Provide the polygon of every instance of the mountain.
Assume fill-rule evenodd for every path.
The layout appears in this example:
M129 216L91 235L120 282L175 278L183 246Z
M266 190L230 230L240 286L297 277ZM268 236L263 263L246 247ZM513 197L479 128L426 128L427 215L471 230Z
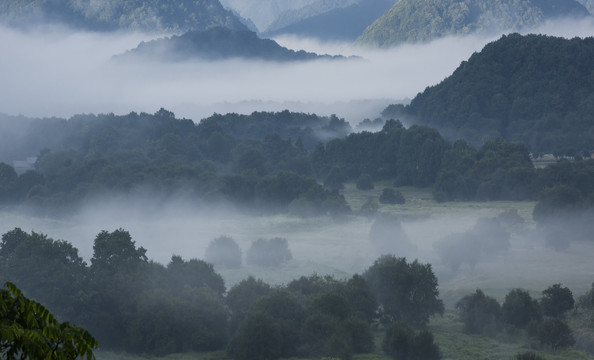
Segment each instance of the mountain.
M81 29L97 31L131 30L155 33L166 32L184 32L190 30L202 30L214 26L223 26L235 29L247 29L231 12L224 9L218 0L178 0L174 1L160 0L103 0L99 1L91 0L3 0L0 4L0 22L17 27L25 27L37 25L41 23L55 23Z
M360 1L361 0L316 0L316 1L304 6L292 9L288 9L279 14L269 26L267 27L266 32L273 32L308 18L320 15L335 9L342 8L352 5Z
M231 9L239 14L244 18L249 19L256 25L259 31L263 31L283 12L302 8L321 0L220 0L223 6Z
M387 47L407 42L419 42L428 41L449 35L460 35L474 33L503 33L517 31L535 26L549 19L570 16L589 16L587 9L575 0L444 0L399 0L396 4L366 29L357 40L357 44Z
M354 41L365 29L394 4L394 0L368 0L364 1L348 0L324 0L299 10L283 13L264 33L269 36L284 34L303 36L317 38L323 40L333 40Z
M236 58L255 59L280 62L291 61L301 61L321 59L346 59L341 56L318 55L314 53L302 51L294 51L281 46L273 40L267 39L260 39L255 32L243 30L234 30L223 27L216 27L203 31L190 31L182 35L169 37L140 43L136 48L116 57L116 59L139 57L152 60L165 61L181 61L195 59L215 60Z
M581 4L585 6L591 14L594 14L594 0L578 0Z
M439 128L450 139L462 138L480 144L486 138L502 137L508 140L522 142L533 152L560 153L588 152L594 149L594 60L594 37L569 39L539 35L527 35L511 34L487 45L478 53L474 54L457 68L454 73L439 84L428 88L416 96L408 106L391 105L383 111L383 116L396 117Z

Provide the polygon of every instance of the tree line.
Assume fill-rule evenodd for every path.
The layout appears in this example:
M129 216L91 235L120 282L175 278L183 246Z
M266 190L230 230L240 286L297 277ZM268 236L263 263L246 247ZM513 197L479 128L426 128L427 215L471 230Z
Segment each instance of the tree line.
M155 114L101 115L80 115L69 120L51 119L22 121L31 129L13 146L4 145L9 153L23 153L22 145L44 137L34 169L18 175L12 166L0 162L0 205L19 205L54 214L75 209L95 198L126 194L149 194L154 198L182 197L186 199L225 202L259 211L289 212L301 216L346 214L352 211L340 192L346 182L355 182L361 190L373 188L376 181L392 182L394 186L432 187L436 201L539 200L535 218L553 216L557 212L592 209L594 194L594 160L577 157L574 162L562 161L544 168L535 168L526 146L499 138L488 140L478 149L462 139L450 144L436 129L415 124L406 129L400 121L391 119L377 132L364 131L355 133L343 119L287 112L215 115L196 124L186 119L176 119L173 113L162 109ZM388 191L381 202L402 203L399 194ZM2 125L9 129L15 124L11 118ZM18 130L7 131L7 142L11 143L9 136Z
M250 276L227 290L221 276L215 272L212 264L196 259L185 260L175 254L166 266L147 260L146 249L137 246L127 231L119 229L112 232L102 231L95 238L90 266L78 256L78 250L67 242L50 238L45 235L16 228L2 235L0 246L0 280L17 285L26 296L43 304L61 321L67 321L87 329L105 349L157 355L182 352L224 350L235 359L274 359L293 356L328 356L350 358L353 354L372 352L374 345L373 324L380 322L384 327L397 322L415 329L425 329L431 315L443 313L444 307L439 295L437 280L430 265L386 255L379 258L363 274L344 279L315 275L301 277L282 286L272 286ZM268 252L269 258L286 258L286 252ZM274 249L283 248L286 241L268 241ZM252 251L263 253L261 241L256 241ZM279 266L268 262L257 262L258 266ZM436 348L430 336L424 339ZM215 239L211 244L222 243Z

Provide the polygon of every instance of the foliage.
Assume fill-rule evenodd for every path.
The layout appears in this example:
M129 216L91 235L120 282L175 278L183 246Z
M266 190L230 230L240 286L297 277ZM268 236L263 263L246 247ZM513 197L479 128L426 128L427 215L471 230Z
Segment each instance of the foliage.
M568 311L574 309L575 302L573 295L570 289L566 287L561 287L561 284L555 284L542 291L541 305L543 312L545 315L558 318L563 316Z
M416 260L408 264L405 258L398 258L393 255L383 255L376 260L372 266L365 271L363 275L367 280L382 310L382 315L386 320L403 321L415 327L426 325L431 315L438 314L443 314L444 308L443 302L438 297L439 293L437 280L429 264L421 264Z
M254 265L270 267L276 267L292 259L292 254L288 247L288 241L284 238L273 238L271 239L259 239L253 242L249 249L247 251L246 261L248 265Z
M16 228L3 234L0 244L0 279L4 282L9 281L19 287L26 295L43 303L57 316L79 321L85 312L85 303L89 300L86 293L89 274L86 264L78 254L78 250L69 243L59 240L54 240L43 234L33 232L29 234L18 228Z
M154 33L167 33L197 29L205 29L217 25L240 29L246 28L231 12L224 9L218 1L208 0L183 0L174 5L160 0L141 1L137 0L113 1L104 1L97 3L87 0L69 0L65 1L40 1L24 3L17 1L5 1L0 7L0 18L13 26L26 27L27 23L42 20L81 29L99 31L127 30Z
M460 318L464 324L465 331L469 333L492 335L499 331L502 325L502 311L498 302L494 299L484 294L481 290L477 289L474 294L465 296L456 303L456 308L459 310Z
M459 66L454 73L439 84L428 88L414 98L407 107L392 105L384 111L384 116L414 118L416 123L437 126L448 139L462 138L476 144L499 137L524 144L530 151L574 156L589 152L594 147L592 129L588 124L592 124L592 92L594 84L589 79L594 66L589 59L594 51L594 38L569 39L539 35L527 35L511 34L503 36L498 40L486 45L480 52L474 54ZM399 1L396 6L405 2Z
M536 353L532 352L521 352L523 353L518 353L514 358L514 360L545 360L545 358L541 356Z
M272 289L271 286L259 279L257 281L254 277L250 276L248 278L243 280L231 288L226 295L225 300L230 312L230 327L231 333L234 333L245 318L251 306L259 299L271 293Z
M538 337L542 344L550 345L553 350L556 350L560 348L572 346L575 342L570 328L564 321L556 318L552 318L544 321L541 325L538 332Z
M0 354L3 359L69 359L73 360L79 358L94 359L93 349L98 348L99 344L87 331L65 322L61 323L42 305L25 297L22 293L14 284L7 282L4 289L0 289Z
M520 289L512 289L506 296L502 307L503 317L505 322L519 328L524 328L532 322L539 322L542 317L541 309L537 300L531 298L531 297L527 291Z
M424 42L451 35L465 35L473 33L489 34L494 33L505 33L522 30L542 23L548 19L566 16L588 16L588 11L576 1L565 1L561 7L556 3L532 0L524 1L494 0L465 0L461 1L447 0L423 0L419 1L407 0L397 2L377 20L367 28L357 40L358 44L382 46L393 46L406 42Z
M140 43L137 47L117 57L118 59L137 58L149 60L157 60L173 62L194 59L203 59L211 61L223 59L236 58L282 62L308 61L322 59L330 60L345 59L341 55L320 55L311 52L295 51L279 45L276 41L269 39L261 39L255 32L242 29L234 29L218 26L199 31L189 31L181 35L176 35Z
M231 237L225 236L220 236L209 243L209 244L205 251L205 259L216 266L220 266L228 268L237 268L241 267L242 261L242 252L239 246Z
M442 359L438 345L434 341L433 334L427 330L422 330L416 334L406 323L394 322L387 329L382 345L383 350L394 359L399 360L435 360Z

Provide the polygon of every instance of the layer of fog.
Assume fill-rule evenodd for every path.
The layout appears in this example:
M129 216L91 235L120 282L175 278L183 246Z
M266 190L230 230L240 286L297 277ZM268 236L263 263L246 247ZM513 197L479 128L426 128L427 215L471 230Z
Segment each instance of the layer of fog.
M61 220L26 216L15 213L0 213L0 234L19 226L26 232L33 231L44 233L53 238L66 240L78 248L82 257L88 262L92 255L93 238L102 230L112 231L121 228L129 231L137 245L146 248L148 258L166 265L173 254L181 255L184 259L204 258L205 249L212 240L222 235L231 236L245 252L256 238L286 237L294 259L277 269L244 266L240 271L217 268L229 287L251 274L273 284L286 283L299 276L317 273L345 277L365 271L378 256L370 239L370 232L374 222L373 218L354 216L338 221L323 217L305 219L284 215L253 216L210 204L190 204L176 201L158 205L146 199L93 203L71 219ZM444 264L435 246L447 236L466 232L476 224L478 218L492 218L504 211L509 204L497 202L472 206L456 205L438 206L425 199L422 204L403 205L404 213L399 217L405 236L415 249L411 252L403 252L396 255L431 263L440 283L442 295L449 305L467 293L479 288L500 294L515 287L539 291L554 283L562 283L578 294L588 291L594 275L594 265L590 259L594 243L574 241L568 249L556 251L548 247L534 230L535 226L530 220L512 232L509 251L481 256L475 267L463 263L457 271ZM411 215L411 209L430 209L432 214ZM532 208L529 203L523 205L523 216L528 218ZM395 243L404 240L394 237Z
M151 40L148 36L140 34L113 34L71 33L63 29L51 28L23 33L3 28L0 32L0 46L7 50L0 59L0 112L9 114L42 117L51 116L68 117L78 113L109 113L124 114L131 111L152 113L162 107L169 109L179 116L199 120L214 113L290 110L319 113L323 115L336 114L356 123L366 117L375 118L388 103L412 97L427 86L438 82L448 75L473 52L481 48L485 40L476 38L448 39L425 45L401 47L390 51L379 52L356 49L344 44L327 44L281 39L281 44L292 47L317 48L320 53L334 53L338 50L345 55L361 55L365 60L341 61L318 61L286 64L236 60L166 64L150 61L142 63L121 63L112 61L110 57L135 47L141 40Z
M9 114L42 117L55 116L68 117L78 113L109 113L124 114L132 111L152 113L161 107L174 111L176 115L197 121L214 113L291 110L318 113L322 115L335 114L357 124L362 118L375 118L387 104L412 98L426 87L438 83L453 72L459 63L497 37L480 37L446 38L426 44L401 46L393 49L380 51L354 47L350 44L326 43L288 37L276 39L283 46L326 54L359 55L363 60L341 61L319 61L284 64L267 62L232 60L212 62L191 62L168 64L150 61L142 63L119 63L111 60L112 56L133 48L141 41L151 40L149 35L122 33L109 34L77 33L54 27L46 27L24 33L0 27L0 46L6 50L0 58L0 112ZM594 34L592 19L579 22L550 22L539 28L537 32L570 37Z

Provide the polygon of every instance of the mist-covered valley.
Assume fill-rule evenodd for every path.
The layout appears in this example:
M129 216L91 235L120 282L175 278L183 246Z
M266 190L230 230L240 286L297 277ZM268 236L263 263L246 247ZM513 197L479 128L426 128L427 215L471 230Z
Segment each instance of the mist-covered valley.
M486 350L492 358L504 359L532 350L549 358L592 358L594 332L589 321L594 273L592 231L594 164L588 158L589 133L582 133L580 148L559 150L551 147L552 164L540 165L541 149L485 134L481 142L450 138L408 116L397 119L385 116L388 105L407 105L427 88L441 83L489 43L502 40L498 32L443 37L431 41L379 48L279 34L274 41L290 50L344 56L340 59L321 58L305 61L230 58L211 60L201 57L172 61L159 57L120 57L144 42L174 36L180 32L96 32L51 24L22 29L0 26L0 44L6 50L0 58L0 230L0 279L23 284L24 294L46 302L61 320L77 319L105 344L105 350L162 356L173 353L216 351L223 358L244 359L330 356L347 359L368 354L378 359L398 358L387 344L400 319L411 344L421 339L426 329L436 334L422 348L440 347L442 358L463 358L458 345L478 334L513 343L508 350ZM529 326L519 327L504 319L505 308L479 331L469 330L463 304L478 289L504 305L513 289L525 289L542 308ZM583 39L594 35L594 20L589 18L550 20L520 32ZM257 244L277 241L287 245L291 255L272 267L250 259ZM560 319L570 324L578 341L576 347L551 345L540 329ZM220 237L230 237L240 250L240 266L226 266L207 254ZM572 292L575 303L559 317L544 310L548 292L555 283ZM416 278L387 296L380 289L396 289L374 272L384 266ZM248 337L259 323L282 348ZM288 321L272 310L274 301L295 307ZM254 290L240 306L232 299L244 286ZM564 102L566 94L538 97L535 101ZM55 262L36 258L35 243ZM518 128L535 137L542 128ZM108 351L97 358L119 358ZM428 291L431 295L415 298L417 292ZM43 276L24 270L43 269ZM563 137L553 128L551 138ZM64 284L73 288L59 292Z

